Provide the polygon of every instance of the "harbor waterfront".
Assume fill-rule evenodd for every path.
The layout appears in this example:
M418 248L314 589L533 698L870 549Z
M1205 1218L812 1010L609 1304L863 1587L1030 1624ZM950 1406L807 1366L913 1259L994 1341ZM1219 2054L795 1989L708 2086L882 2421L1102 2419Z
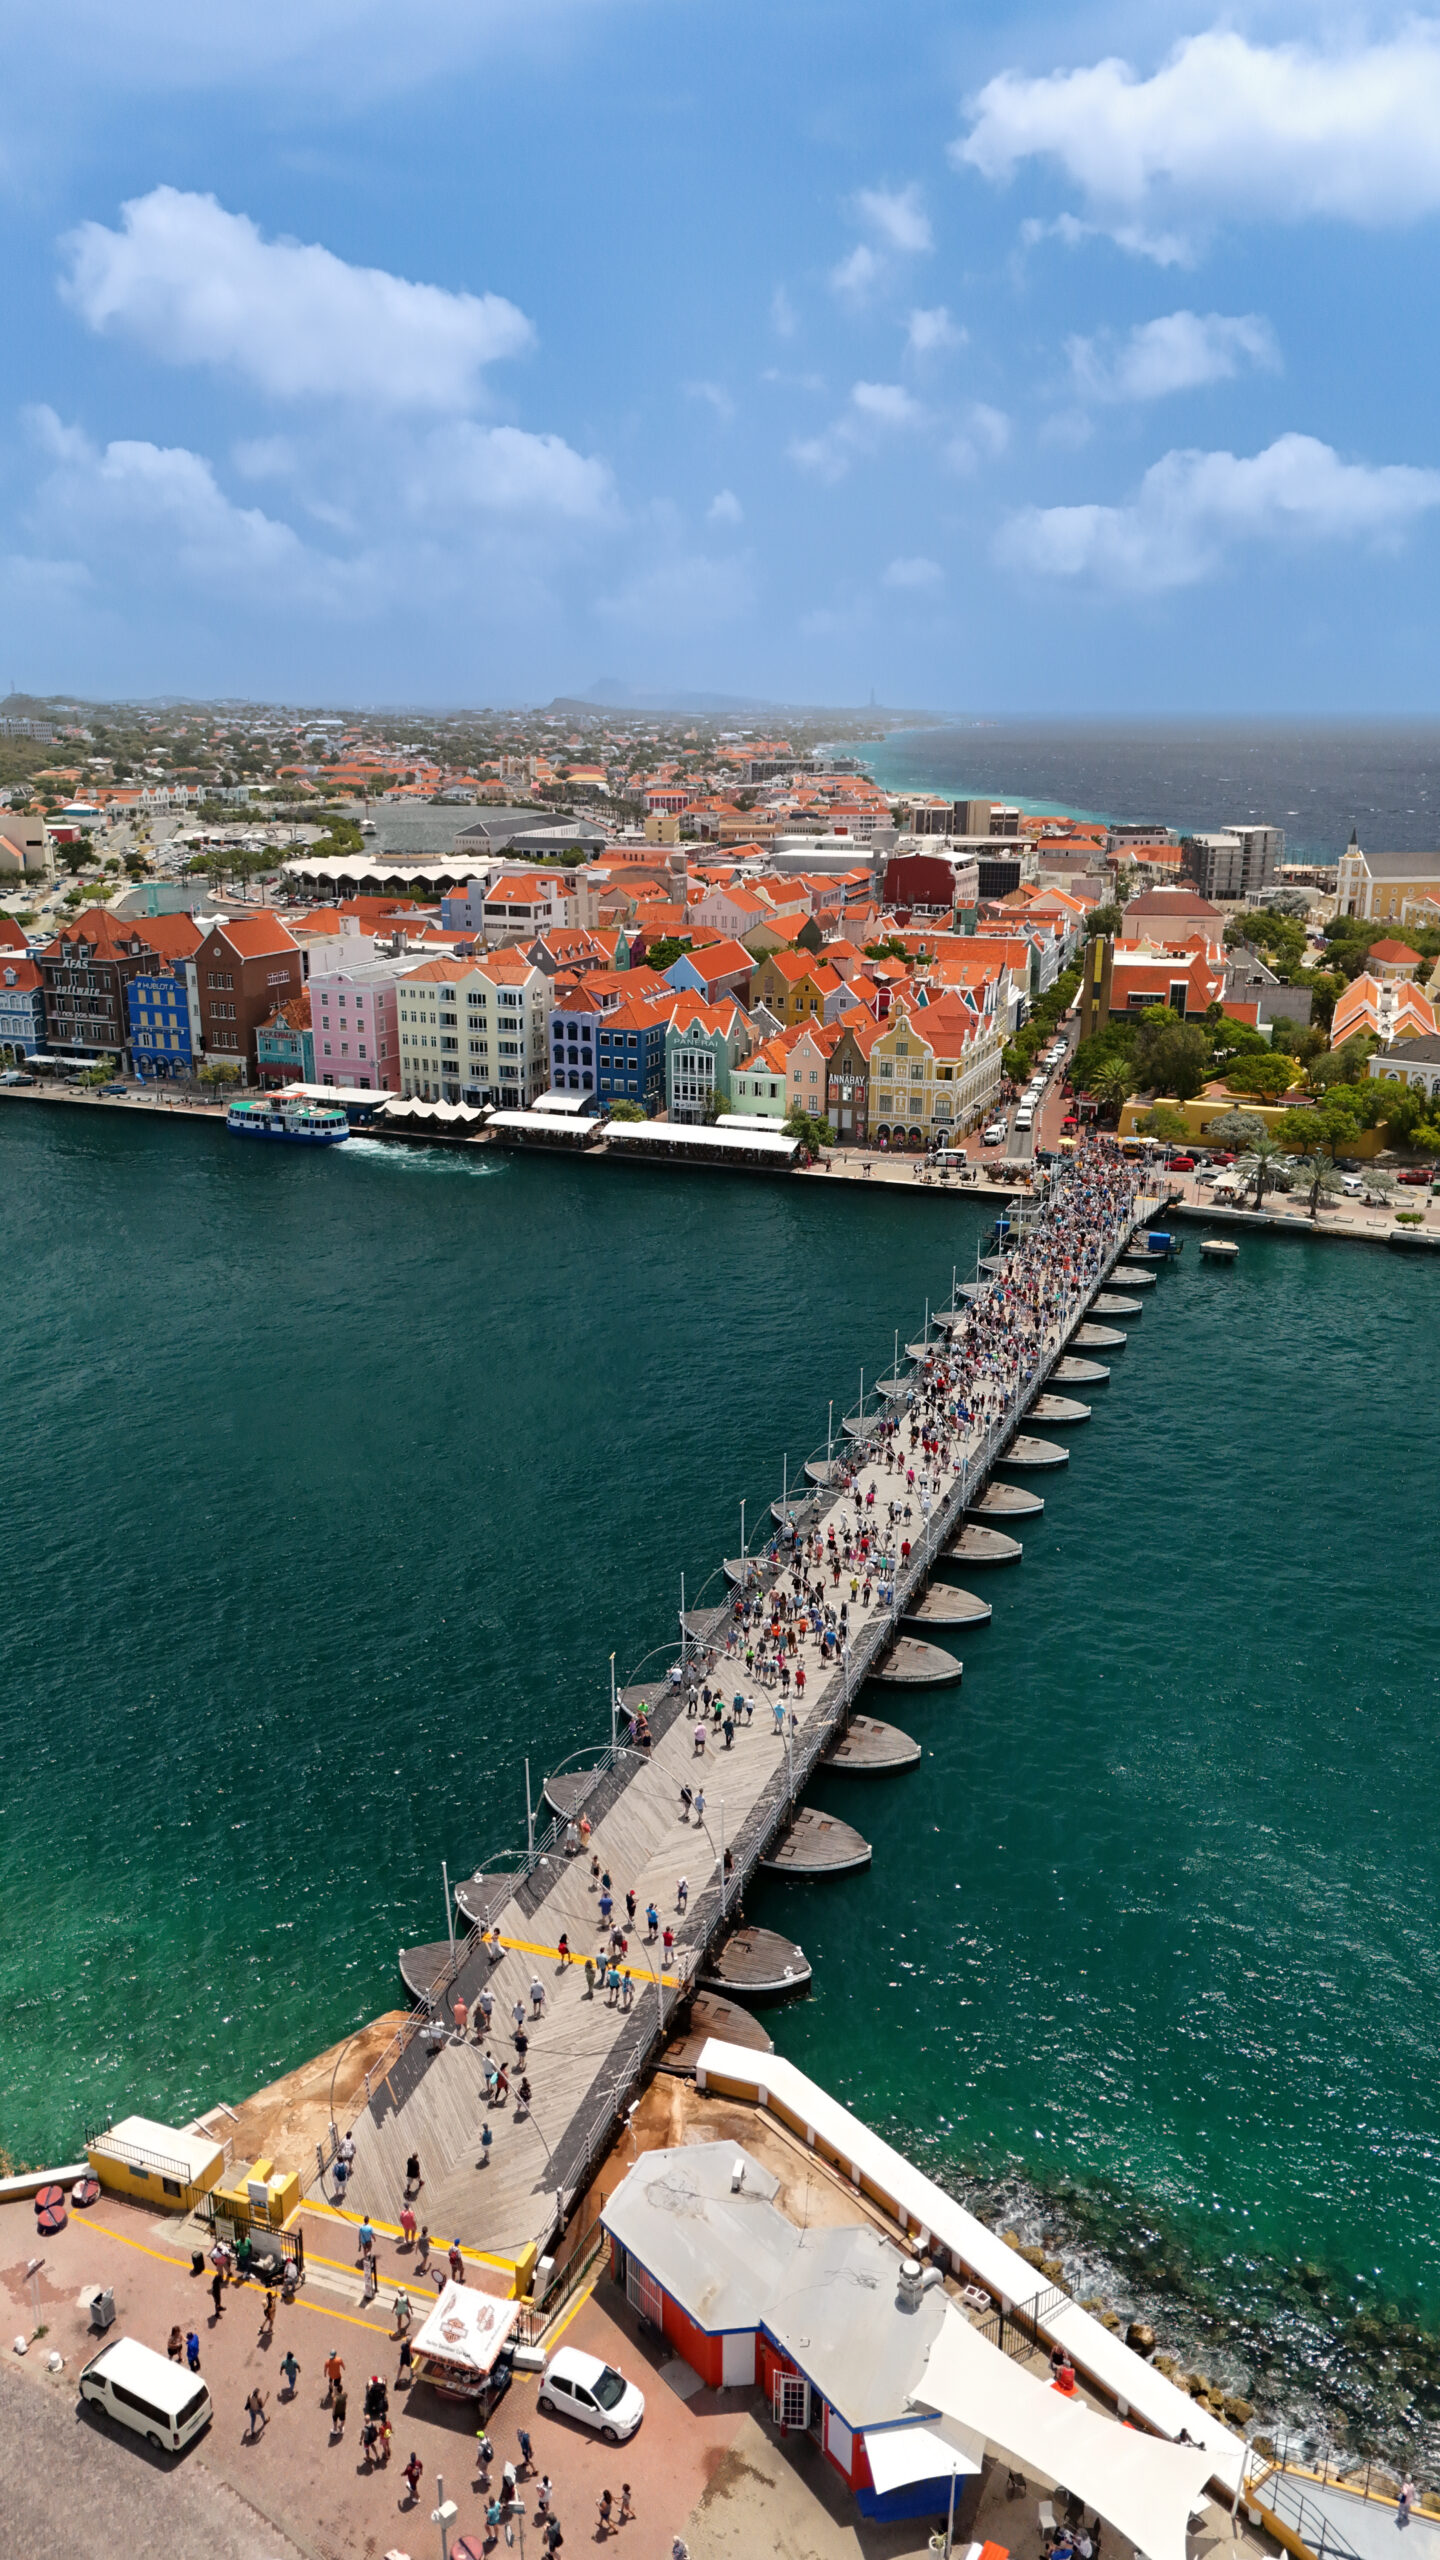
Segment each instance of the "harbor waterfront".
M756 1516L855 1377L972 1263L984 1212L959 1199L932 1218L860 1191L588 1182L575 1168L394 1154L354 1140L322 1168L292 1149L192 1150L172 1131L115 1115L7 1114L3 1210L12 1302L6 1517L16 1593L3 1716L13 1793L4 2018L7 2149L66 2152L81 2119L142 2102L180 2115L250 2088L399 1998L394 1948L440 1933L440 1875L523 1831L523 1754L540 1774L609 1725L604 1656L619 1644L622 1673L673 1625L679 1574L734 1550L741 1493ZM812 1797L862 1823L873 1864L836 1885L757 1884L747 1914L804 1941L815 1996L771 2021L778 2044L939 2173L1059 2193L1081 2238L1276 2333L1303 2360L1358 2301L1435 2318L1434 2193L1423 2092L1432 2071L1423 1813L1434 1695L1395 1518L1380 1489L1423 1480L1427 1271L1338 1257L1253 1240L1236 1272L1166 1272L1013 1573L989 1576L990 1628L965 1631L966 1684L903 1705L927 1755L921 1782L818 1779Z

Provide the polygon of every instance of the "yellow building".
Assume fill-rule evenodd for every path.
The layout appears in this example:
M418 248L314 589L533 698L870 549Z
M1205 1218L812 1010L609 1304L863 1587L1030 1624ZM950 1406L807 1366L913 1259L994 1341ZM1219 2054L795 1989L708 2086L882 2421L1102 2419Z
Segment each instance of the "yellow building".
M88 2163L104 2189L178 2213L193 2209L199 2197L218 2184L224 2165L223 2147L208 2135L178 2129L138 2116L130 2115L87 2144Z
M1404 920L1421 899L1440 896L1440 853L1410 852L1367 853L1359 847L1354 833L1338 864L1336 912L1366 920Z
M898 1012L879 1034L870 1053L868 1108L870 1134L876 1144L916 1146L968 1131L983 1117L998 1089L1001 1071L1001 1042L995 1017L977 1014L959 1000L943 998L927 1006Z

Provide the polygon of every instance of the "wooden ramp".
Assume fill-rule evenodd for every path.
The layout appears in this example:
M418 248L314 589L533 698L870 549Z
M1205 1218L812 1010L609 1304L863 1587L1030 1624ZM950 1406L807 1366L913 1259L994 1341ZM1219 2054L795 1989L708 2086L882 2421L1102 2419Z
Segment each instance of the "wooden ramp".
M917 1765L921 1758L921 1746L907 1734L892 1725L864 1715L853 1716L848 1727L826 1751L822 1765L838 1772L859 1775L889 1774Z
M943 1647L903 1635L879 1661L870 1676L881 1685L911 1687L944 1686L958 1684L963 1675L963 1663Z
M999 1482L991 1482L977 1503L968 1506L967 1516L973 1520L993 1522L1000 1519L1018 1519L1037 1517L1044 1509L1044 1498L1027 1488Z
M760 1861L761 1868L768 1873L819 1879L858 1871L872 1863L872 1845L851 1825L814 1807L801 1807L788 1830Z
M980 1625L989 1621L993 1614L990 1604L957 1586L946 1583L933 1583L912 1606L902 1611L902 1624L949 1628Z
M656 2065L660 2071L693 2078L704 2043L712 2037L755 2051L773 2052L773 2042L758 2020L740 2005L713 1993L698 1990L689 2005L688 2017L663 2050Z
M800 1946L771 1931L745 1926L735 1931L699 1974L699 1988L724 1994L741 1993L748 1999L771 2000L786 1998L808 1990L813 1971Z
M1024 1553L1019 1541L991 1527L979 1525L967 1525L944 1552L947 1560L966 1566L1010 1564L1019 1561Z
M1027 1434L1020 1434L1010 1444L997 1463L1019 1470L1047 1470L1068 1465L1070 1453L1067 1447Z
M1044 1422L1052 1426L1082 1423L1091 1417L1091 1408L1087 1405L1070 1398L1050 1393L1041 1393L1029 1407L1027 1418Z
M1088 1359L1065 1356L1058 1360L1051 1372L1052 1378L1062 1384L1082 1384L1097 1385L1105 1382L1109 1376L1109 1368ZM1058 1418L1052 1413L1043 1418L1053 1420Z

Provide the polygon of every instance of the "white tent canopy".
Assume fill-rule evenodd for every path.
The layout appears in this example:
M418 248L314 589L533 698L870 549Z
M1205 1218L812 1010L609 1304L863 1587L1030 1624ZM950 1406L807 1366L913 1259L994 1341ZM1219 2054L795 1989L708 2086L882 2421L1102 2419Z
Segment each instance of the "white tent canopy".
M1101 2414L1026 2371L972 2327L959 2311L949 2308L911 2401L979 2432L999 2456L1038 2479L1064 2485L1151 2560L1186 2560L1187 2518L1203 2500L1214 2463L1211 2452L1172 2445Z
M881 2496L921 2482L945 2480L952 2472L961 2480L979 2473L983 2467L984 2438L947 2420L938 2423L865 2429L863 2439L875 2490Z

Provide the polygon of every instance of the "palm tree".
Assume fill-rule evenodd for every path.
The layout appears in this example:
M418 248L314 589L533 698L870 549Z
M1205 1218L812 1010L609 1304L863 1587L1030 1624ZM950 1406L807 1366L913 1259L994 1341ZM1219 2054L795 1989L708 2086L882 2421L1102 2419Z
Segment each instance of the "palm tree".
M1090 1080L1090 1091L1107 1111L1113 1111L1117 1122L1126 1100L1135 1089L1135 1078L1126 1060L1118 1055L1104 1060Z
M1267 1132L1252 1139L1238 1169L1247 1180L1254 1178L1255 1192L1252 1207L1257 1211L1261 1208L1264 1190L1282 1186L1282 1159L1286 1159L1286 1151L1279 1141Z

